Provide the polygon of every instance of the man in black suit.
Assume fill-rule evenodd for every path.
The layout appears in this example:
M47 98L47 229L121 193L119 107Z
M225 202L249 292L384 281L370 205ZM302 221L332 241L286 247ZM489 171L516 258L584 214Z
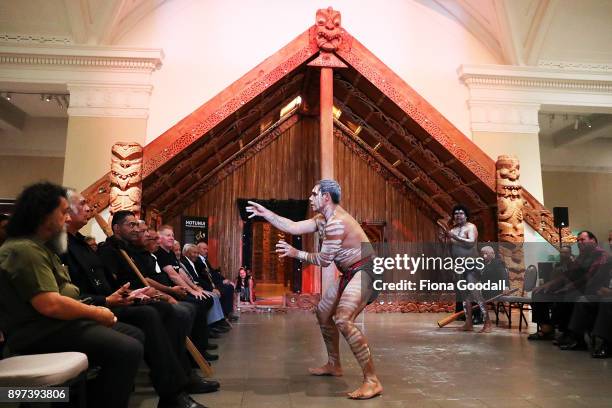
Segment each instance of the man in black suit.
M196 243L199 250L199 260L196 264L196 269L203 271L202 275L208 275L210 281L213 288L213 293L216 289L219 293L221 302L225 316L230 320L234 321L238 319L233 313L233 305L234 287L229 280L225 278L217 268L213 268L208 259L208 245L206 241L201 240Z
M205 293L211 295L214 303L212 308L208 314L208 321L211 332L219 334L225 333L231 329L230 325L226 322L223 310L221 304L219 291L205 289L200 282L209 280L200 278L208 274L201 270L197 272L195 264L199 258L199 251L195 244L185 244L182 251L183 256L181 257L180 264L194 283L203 289Z

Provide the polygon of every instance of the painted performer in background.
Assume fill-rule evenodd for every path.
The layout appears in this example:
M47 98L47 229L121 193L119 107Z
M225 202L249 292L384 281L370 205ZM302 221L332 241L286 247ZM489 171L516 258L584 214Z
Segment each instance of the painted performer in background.
M454 226L447 234L451 244L451 255L455 258L477 258L479 255L477 246L478 234L477 227L472 223L468 221L469 211L464 205L456 205L452 211ZM466 322L460 330L467 331L473 331L472 310L472 302L476 302L481 311L484 321L484 325L480 333L490 333L492 330L492 326L481 291L479 290L466 290L457 292L461 298L465 312ZM476 268L467 268L460 279L464 279L469 283L476 283L480 281L479 272Z
M334 262L341 274L340 279L330 286L317 306L316 313L328 354L328 362L321 367L308 369L312 375L342 376L342 371L339 354L339 331L344 336L362 369L364 378L363 383L358 389L348 394L352 399L368 399L382 393L383 388L376 375L370 350L364 335L355 323L355 319L364 308L375 299L376 293L372 287L372 261L374 252L365 233L355 219L340 206L341 189L337 181L324 179L314 186L309 200L312 209L319 214L310 219L297 222L281 217L257 203L250 201L246 211L251 213L250 217L261 216L281 231L294 235L318 232L322 245L319 253L310 253L297 250L284 241L279 241L276 252L282 257L288 256L316 265L325 267Z

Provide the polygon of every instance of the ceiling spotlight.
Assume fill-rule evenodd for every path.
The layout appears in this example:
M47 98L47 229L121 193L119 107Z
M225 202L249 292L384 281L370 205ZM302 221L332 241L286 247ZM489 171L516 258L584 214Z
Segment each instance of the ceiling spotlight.
M47 95L46 97L45 95L45 100L46 102L50 102L52 100L52 96L51 95Z
M585 122L586 126L590 128L592 128L592 125L589 119L586 119Z

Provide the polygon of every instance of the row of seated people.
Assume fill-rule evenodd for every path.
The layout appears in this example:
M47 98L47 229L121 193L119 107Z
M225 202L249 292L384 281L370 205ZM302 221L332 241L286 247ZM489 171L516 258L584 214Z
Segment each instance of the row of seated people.
M211 361L215 356L207 352L218 347L208 342L211 324L219 332L226 331L221 304L215 312L215 294L194 283L182 268L172 252L173 236L171 228L163 227L159 232L148 229L129 211L116 212L112 222L113 235L95 252L78 231L88 222L90 210L85 199L78 193L50 183L39 183L26 188L17 199L13 214L7 225L7 239L0 249L0 328L6 335L4 355L78 351L86 354L91 365L100 368L96 378L88 383L88 407L127 407L137 371L143 357L149 367L152 384L159 396L158 407L204 407L191 398L190 394L214 392L219 389L219 382L205 380L196 374L187 353L185 339L189 335L201 353ZM137 277L120 250L126 251L138 267L147 284Z
M590 350L592 358L605 358L610 357L612 341L612 260L604 249L600 247L596 236L591 231L581 231L577 237L579 254L575 259L570 246L563 246L560 251L560 261L554 267L553 278L546 283L534 289L532 296L532 321L538 324L538 330L530 335L529 340L540 340L551 341L562 350Z

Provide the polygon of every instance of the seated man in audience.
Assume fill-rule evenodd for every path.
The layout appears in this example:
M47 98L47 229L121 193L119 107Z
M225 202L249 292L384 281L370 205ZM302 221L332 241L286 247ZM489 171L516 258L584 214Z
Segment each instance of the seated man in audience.
M232 283L222 275L219 269L213 268L208 259L208 246L207 242L203 240L200 240L196 243L199 250L199 258L196 264L196 268L200 274L208 276L212 282L213 288L219 291L221 302L225 316L233 322L239 319L233 314L234 300L233 302L234 287Z
M205 382L191 372L191 366L186 353L185 344L186 332L173 311L172 306L163 302L152 302L148 305L134 305L135 300L150 299L146 293L154 296L156 291L144 291L142 297L132 297L129 281L113 293L109 280L113 279L111 271L106 270L102 260L87 244L84 236L77 232L87 224L90 210L83 196L73 190L68 190L69 210L70 219L67 223L68 237L68 251L63 257L73 282L79 287L81 299L89 299L93 305L109 307L119 320L140 328L145 334L144 352L146 361L151 370L151 377L154 388L160 396L159 407L203 407L184 393L196 393L212 392L218 390L218 383Z
M142 239L146 225L138 223L133 212L129 211L118 211L113 215L112 226L114 235L106 240L105 245L100 247L99 253L107 269L117 275L117 286L129 282L132 288L141 288L145 286L137 276L135 272L122 255L120 251L122 249L129 254L142 250ZM167 309L171 309L187 332L192 334L194 342L206 359L214 360L217 356L207 353L208 331L200 328L201 324L194 324L198 321L198 312L194 305L182 302L178 302L171 296L165 293L159 293L160 298L167 301L154 305L167 313ZM159 290L153 285L151 290Z
M179 259L181 258L181 246L179 241L175 240L173 246L172 251L175 255L176 258Z
M214 302L211 296L207 294L190 280L185 271L181 268L178 260L173 252L174 242L174 233L172 227L165 225L160 227L158 231L159 241L158 250L154 253L156 260L156 265L161 271L160 275L169 282L181 287L187 294L183 300L197 307L198 315L196 321L198 326L207 330L207 315ZM209 338L218 338L219 334L210 332Z
M127 408L136 373L143 356L143 346L138 340L112 329L117 319L107 307L87 305L78 301L79 289L71 283L69 276L57 255L66 252L67 242L65 223L69 220L66 190L59 186L49 183L39 183L26 188L17 199L13 215L7 229L8 240L0 249L0 324L7 336L7 346L10 353L29 354L74 351L86 353L91 367L100 366L101 370L95 379L88 382L87 407L108 407Z
M219 299L220 295L218 291L213 291L208 289L202 284L202 280L199 274L196 270L195 263L198 259L199 251L195 244L185 244L180 262L181 267L187 272L188 278L192 280L193 283L201 287L208 294L213 297L214 304L208 314L208 323L211 327L211 331L220 334L229 331L230 327L226 322L222 307Z
M159 236L155 228L145 228L142 237L133 245L129 246L129 253L149 284L151 286L178 299L185 299L187 295L187 291L182 287L174 285L166 273L163 272L157 262L157 258L154 254L159 250ZM176 305L190 310L193 315L191 326L191 331L193 339L206 339L205 343L198 342L196 344L206 359L210 361L217 360L219 356L208 353L207 350L216 350L218 346L209 342L208 338L218 338L218 334L209 333L207 324L192 324L196 321L201 322L205 320L209 309L202 308L198 305L181 300Z
M497 283L500 281L504 281L507 287L509 287L508 274L505 264L500 258L496 256L495 251L492 246L485 246L481 248L480 253L484 261L484 266L481 272L481 280L484 284L486 282ZM495 291L482 291L484 299L490 299L502 293L504 290L499 290Z
M560 259L558 263L554 265L552 279L548 282L535 288L532 293L532 321L539 324L540 328L537 332L533 333L528 336L528 340L553 340L555 337L555 327L557 327L561 333L561 339L567 338L568 327L574 304L573 302L564 300L563 297L564 293L560 292L567 284L570 280L571 273L576 267L572 254L570 246L565 245L561 247L559 255Z
M579 298L574 307L570 321L569 328L570 337L558 346L563 350L574 350L587 349L584 340L584 333L590 333L595 327L595 322L599 319L597 331L602 330L605 339L606 326L612 325L612 321L606 319L608 315L607 310L599 301L602 294L606 294L609 290L610 276L610 270L607 252L598 246L596 237L586 230L578 234L578 243L580 254L576 260L587 277L582 286L574 285L579 294L584 295ZM593 357L603 358L608 356L603 349L603 343L596 344L598 350L593 350Z

